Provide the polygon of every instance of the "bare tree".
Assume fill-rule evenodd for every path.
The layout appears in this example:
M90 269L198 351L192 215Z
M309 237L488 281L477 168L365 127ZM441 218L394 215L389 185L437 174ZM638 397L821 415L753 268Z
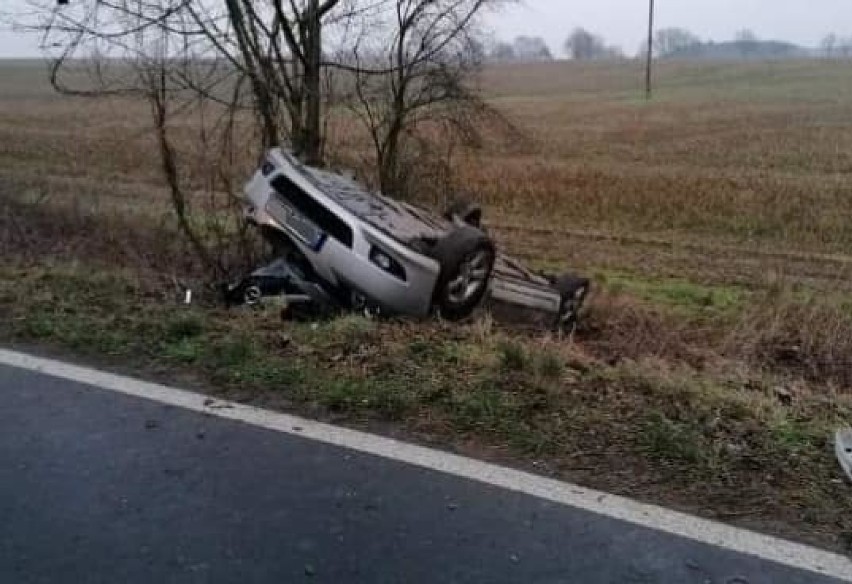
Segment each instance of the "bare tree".
M571 34L566 40L563 47L564 52L571 58L575 60L623 59L625 55L621 47L614 45L607 45L603 37L593 34L586 30L578 27Z
M620 46L616 45L608 45L605 49L604 58L611 60L618 60L625 59L626 55L624 51Z
M848 58L852 57L852 37L846 37L838 40L837 50L837 54L844 58Z
M682 28L665 28L656 32L653 43L654 51L658 56L663 57L672 56L685 49L700 44L701 39L689 31Z
M516 55L514 46L510 43L502 41L495 44L491 49L489 56L490 59L496 61L512 61L516 60Z
M500 118L477 95L468 82L481 67L484 55L476 33L475 21L479 13L493 0L394 0L392 14L381 14L366 29L370 33L359 39L354 50L352 99L347 100L369 133L374 148L379 183L383 191L404 197L409 194L412 164L424 163L422 158L416 160L412 152L428 133L423 130L441 128L469 141L476 140L478 124L485 118Z
M741 55L745 57L748 57L756 53L758 49L758 39L754 32L749 29L745 29L738 31L735 35L735 41L739 48Z
M199 30L226 58L249 78L253 87L257 110L263 122L265 146L271 146L281 142L276 123L278 103L284 104L289 122L289 137L294 149L310 163L319 163L322 158L322 70L323 64L322 31L328 20L342 17L332 12L335 8L343 5L342 0L277 0L224 0L227 29L214 19L206 19L202 12L206 6L192 6L194 2L178 0L186 5Z
M607 48L603 38L590 32L583 28L577 27L566 40L564 46L565 51L573 60L582 60L599 59L607 55Z
M821 46L823 54L826 58L833 58L835 54L835 50L838 44L838 38L835 33L831 33L826 35L821 42Z
M540 37L522 36L515 37L514 42L510 43L503 41L499 41L493 44L488 54L489 59L495 61L513 61L528 62L549 61L553 59L553 55L547 43Z
M514 53L517 60L530 62L539 61L548 61L553 59L552 53L544 40L539 37L519 36L514 39Z
M756 35L752 30L748 29L742 29L735 34L735 41L743 43L752 43L757 42L758 39Z
M99 56L125 60L145 58L150 47L137 45L135 39L154 29L167 38L174 59L214 60L226 65L231 78L244 77L249 81L251 105L261 123L263 144L278 144L286 137L296 150L310 162L319 162L322 154L322 72L323 66L322 31L348 18L354 9L352 0L80 0L57 9L53 0L29 0L31 14L37 19L23 24L42 33L45 46L60 49L52 65L51 79L58 90L73 91L63 80L67 65L75 58ZM124 83L121 91L137 91ZM114 78L108 89L117 90ZM109 87L101 84L100 93Z

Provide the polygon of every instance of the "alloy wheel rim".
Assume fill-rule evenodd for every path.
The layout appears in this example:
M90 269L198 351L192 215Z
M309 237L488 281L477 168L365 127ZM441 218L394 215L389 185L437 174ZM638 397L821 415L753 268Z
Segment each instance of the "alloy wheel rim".
M489 259L490 255L487 250L481 250L467 256L459 268L459 275L448 283L449 301L455 304L461 304L467 302L476 296L486 284L489 272Z

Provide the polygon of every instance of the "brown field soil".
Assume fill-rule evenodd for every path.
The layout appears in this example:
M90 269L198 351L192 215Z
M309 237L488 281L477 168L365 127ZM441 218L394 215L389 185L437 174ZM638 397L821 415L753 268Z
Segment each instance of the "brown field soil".
M583 324L572 339L499 327L486 314L460 327L434 322L374 322L352 317L312 324L281 323L274 309L227 312L217 307L208 276L175 230L149 127L147 106L129 99L90 100L53 96L34 63L0 63L0 343L40 348L193 385L226 396L398 435L844 551L852 548L852 497L831 452L831 430L852 421L852 97L848 90L852 63L806 61L739 64L660 64L654 101L641 100L641 67L635 64L508 66L487 70L481 84L491 99L522 131L526 139L459 153L453 162L459 184L485 207L489 230L501 245L539 268L579 270L595 278L595 293ZM204 195L206 164L189 122L174 129L200 221L220 204ZM237 173L248 173L257 158L247 134L244 158L233 163ZM175 302L182 285L193 286L199 303L186 309ZM358 140L343 123L334 131L347 148L357 148ZM432 204L451 197L431 194Z

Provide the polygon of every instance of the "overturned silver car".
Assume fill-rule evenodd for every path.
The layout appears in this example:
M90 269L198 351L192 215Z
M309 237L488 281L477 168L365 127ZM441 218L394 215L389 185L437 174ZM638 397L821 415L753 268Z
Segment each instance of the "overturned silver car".
M276 260L238 283L228 287L226 297L230 304L257 304L264 296L282 296L291 307L314 314L343 309L368 311L374 314L420 316L436 313L448 320L462 320L485 304L498 314L537 315L537 320L560 330L573 329L590 285L587 279L567 274L558 277L536 274L498 251L481 225L481 212L477 207L460 203L449 209L443 218L417 207L371 192L349 177L304 165L295 156L276 148L268 152L262 165L245 187L246 219L258 227L275 251Z

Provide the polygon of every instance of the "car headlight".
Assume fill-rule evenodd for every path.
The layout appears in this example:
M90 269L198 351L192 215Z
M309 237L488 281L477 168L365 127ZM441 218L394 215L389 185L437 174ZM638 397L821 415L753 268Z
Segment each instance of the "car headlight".
M404 268L398 261L378 247L372 246L370 251L369 258L372 263L384 271L394 276L403 281L406 281L406 273Z

